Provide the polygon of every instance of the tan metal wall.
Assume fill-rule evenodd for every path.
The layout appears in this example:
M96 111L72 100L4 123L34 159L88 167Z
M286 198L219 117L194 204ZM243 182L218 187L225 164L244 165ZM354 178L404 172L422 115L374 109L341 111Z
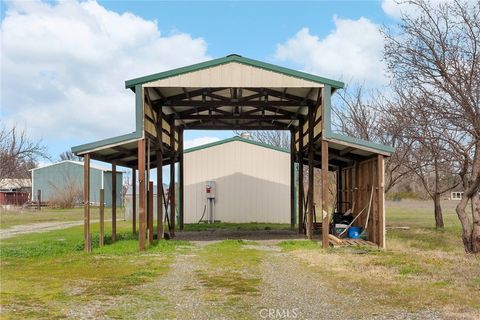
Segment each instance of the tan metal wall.
M290 219L290 155L287 153L243 142L239 141L234 141L184 154L185 208L185 223L195 223L199 221L206 203L205 182L211 180L216 180L215 219L224 222L256 222L289 223Z

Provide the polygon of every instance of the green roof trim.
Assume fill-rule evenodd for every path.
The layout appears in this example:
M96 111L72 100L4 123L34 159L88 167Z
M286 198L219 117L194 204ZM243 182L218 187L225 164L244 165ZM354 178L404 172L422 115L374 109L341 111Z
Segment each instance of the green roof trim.
M339 81L334 80L299 71L260 61L243 57L239 55L234 54L224 57L203 62L183 67L133 79L125 81L125 87L133 90L136 85L150 82L175 76L200 70L213 67L231 62L235 62L259 68L310 81L323 84L327 84L336 89L344 87L344 83Z
M239 136L234 136L236 137L229 138L222 140L202 145L190 148L184 150L184 153L188 153L197 151L224 144L236 141L243 142L251 144L270 149L282 152L289 153L290 153L288 149L282 148L252 140L243 138Z
M372 142L365 140L345 135L339 133L335 133L331 132L327 138L333 139L345 142L372 149L386 153L391 154L395 152L395 149L392 147L377 143Z

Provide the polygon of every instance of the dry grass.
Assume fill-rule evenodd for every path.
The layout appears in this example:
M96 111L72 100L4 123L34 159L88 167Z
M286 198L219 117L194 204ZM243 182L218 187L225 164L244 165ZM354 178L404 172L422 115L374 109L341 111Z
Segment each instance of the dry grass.
M332 290L364 300L365 308L358 311L365 316L372 313L379 313L400 308L412 312L426 310L439 311L445 318L480 319L480 257L465 254L461 245L459 225L452 211L453 206L448 206L445 213L446 229L439 231L433 228L433 214L428 206L415 206L411 202L403 208L401 202L387 208L387 226L409 226L411 230L390 230L387 234L387 251L365 248L343 248L324 250L296 250L291 253L304 261L329 284Z

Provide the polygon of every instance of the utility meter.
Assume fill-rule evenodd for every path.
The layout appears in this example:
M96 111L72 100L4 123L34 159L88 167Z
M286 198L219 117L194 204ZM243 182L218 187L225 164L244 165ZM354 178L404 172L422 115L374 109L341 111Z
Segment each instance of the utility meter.
M209 199L214 199L215 197L216 190L215 185L215 181L206 181L206 198Z

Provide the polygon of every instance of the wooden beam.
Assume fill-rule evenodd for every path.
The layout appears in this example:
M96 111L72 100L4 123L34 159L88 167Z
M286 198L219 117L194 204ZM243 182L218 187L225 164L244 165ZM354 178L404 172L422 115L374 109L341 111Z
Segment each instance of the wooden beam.
M111 192L112 196L111 198L112 202L111 206L112 214L111 223L112 221L112 242L116 242L116 200L117 196L116 179L116 163L112 161L112 188Z
M295 224L295 152L294 131L290 129L290 221L291 229L294 230Z
M175 235L175 213L176 209L175 200L175 145L174 139L175 135L175 127L172 123L170 126L171 133L170 131L170 143L173 149L173 151L170 157L170 198L170 236L173 239Z
M251 100L243 102L237 101L225 101L209 100L205 101L195 100L180 100L182 101L177 101L173 103L170 107L211 107L215 106L219 107L232 106L271 106L288 107L286 106L295 107L299 107L301 103L294 101L288 101L290 100L283 101L277 100L279 101L265 101Z
M314 112L313 108L309 108L308 121L309 126L308 127L308 174L309 172L308 181L308 202L307 223L306 230L308 240L313 240L313 225L314 203L314 146L313 142L314 136L314 129L313 125L314 121Z
M218 115L214 114L210 115L199 115L191 114L193 115L188 115L180 117L173 117L177 120L261 120L265 121L280 120L297 120L301 118L292 115L271 115L267 114L265 115L241 114L237 115L231 114L224 114Z
M342 156L344 156L351 152L355 150L357 150L357 148L351 147L346 147L346 148L340 151L339 150L339 155Z
M184 197L184 163L183 140L183 133L184 133L183 129L180 129L179 132L179 226L181 231L185 230L184 229L184 202L185 204Z
M305 99L305 97L289 94L283 91L277 91L272 89L266 88L244 88L244 89L255 92L261 93L283 99L285 99L288 101L295 102L298 106L303 103L305 105L309 104L310 103L314 103L316 102L310 99Z
M100 230L99 241L99 245L101 248L104 244L104 204L105 200L104 195L104 188L100 189L99 200L99 216Z
M136 172L136 168L132 168L132 233L135 235L137 233L136 226L136 219L137 221L136 212L137 200L136 193L137 185Z
M184 91L183 93L170 96L163 98L165 99L160 99L152 101L153 104L159 104L167 106L173 105L177 102L188 98ZM211 93L223 90L229 88L199 88L201 89L196 89L188 92L188 95L190 98L208 94Z
M377 189L378 197L378 216L379 214L378 221L378 240L379 238L378 246L384 249L386 248L385 233L385 194L384 163L384 155L378 155L377 160L377 183L378 191Z
M201 120L197 123L189 124L188 127L189 130L196 130L194 129L203 130L233 130L231 129L240 130L288 130L289 125L287 123L283 124L278 123L270 123L259 120L255 120L251 122L256 124L249 125L239 124L240 125L230 124L229 126L223 125L219 126L212 123L206 122L201 123ZM264 124L258 125L259 122ZM180 125L181 128L186 126Z
M342 212L341 204L342 200L343 185L342 184L342 167L338 167L336 171L336 198L337 202L336 204L337 212Z
M154 193L153 186L153 181L149 181L148 188L147 213L148 211L148 234L149 244L152 245L153 243L153 193Z
M162 92L161 92L159 88L155 87L152 87L152 88L157 94L161 99L165 99L165 97Z
M321 178L322 184L322 244L323 248L328 248L329 242L329 209L328 204L329 206L328 195L329 191L328 190L328 158L329 154L328 141L322 140L322 174Z
M138 140L138 162L139 184L139 250L144 252L145 248L146 233L145 216L145 156L145 139Z
M299 173L298 184L299 188L297 205L298 209L298 230L299 234L303 234L304 230L304 187L303 154L303 139L300 139L299 144L299 150L297 150L297 160L299 168ZM299 127L299 134L303 136L303 122Z
M162 239L164 234L163 217L163 207L162 203L163 199L163 154L161 150L156 150L157 174L157 240Z
M84 182L83 192L84 212L84 252L91 252L91 248L90 223L90 154L84 154L84 178L83 176Z

